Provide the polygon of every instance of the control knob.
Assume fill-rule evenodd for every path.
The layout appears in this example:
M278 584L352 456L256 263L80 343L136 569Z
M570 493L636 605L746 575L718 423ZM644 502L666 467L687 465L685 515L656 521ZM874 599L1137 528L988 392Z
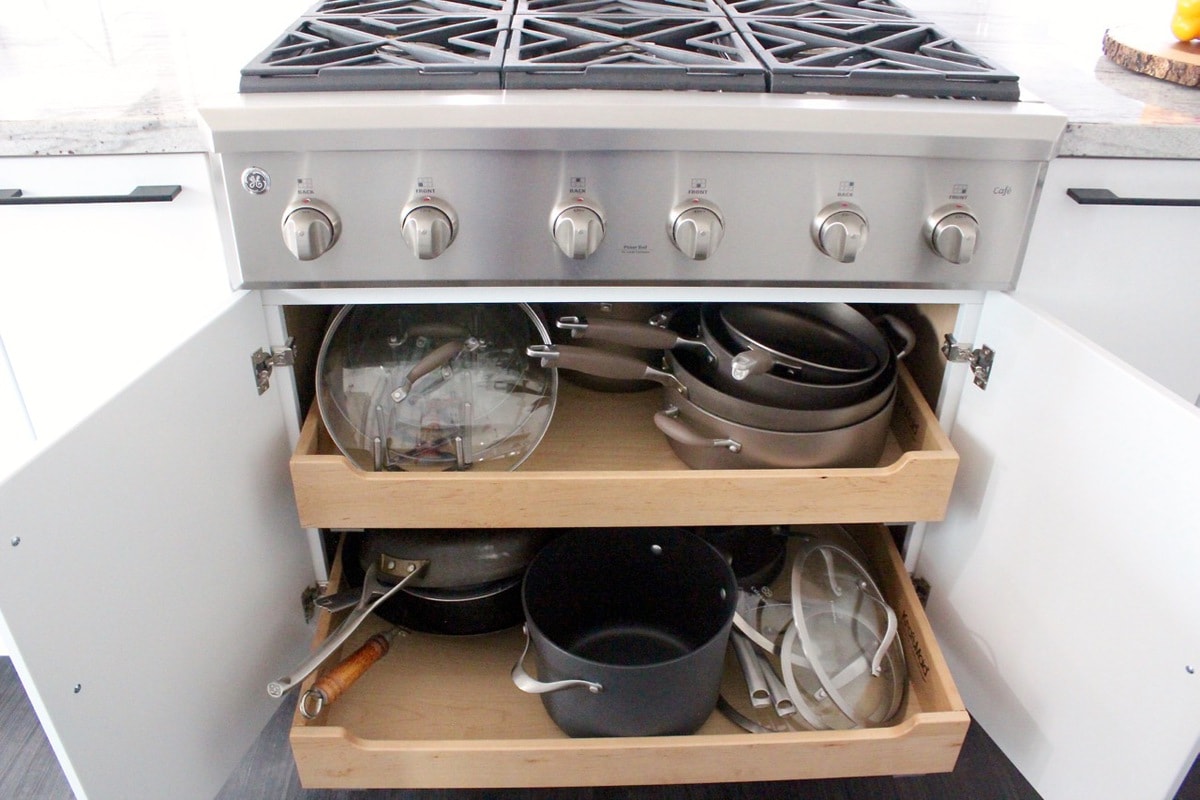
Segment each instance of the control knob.
M705 260L715 253L723 236L724 222L719 210L714 204L699 199L695 199L679 205L672 209L668 223L669 236L673 244L687 257L694 260Z
M585 259L598 249L604 235L604 218L600 208L581 197L576 197L571 201L557 206L551 213L551 234L559 249L566 255L574 259Z
M288 206L284 213L282 221L282 231L284 242L291 253L300 261L310 261L316 259L333 247L340 235L341 229L340 217L327 203L311 198L305 198Z
M846 263L854 262L866 243L869 228L864 212L856 205L846 202L840 202L825 206L812 221L811 232L813 241L821 252L839 262Z
M407 204L401 211L401 233L403 239L415 257L422 260L430 260L438 257L452 244L458 232L458 221L457 214L449 203L432 196L425 196Z
M979 229L979 222L966 206L961 204L951 204L935 210L926 221L924 227L924 234L926 241L934 252L942 258L954 264L966 264L970 262L977 246Z

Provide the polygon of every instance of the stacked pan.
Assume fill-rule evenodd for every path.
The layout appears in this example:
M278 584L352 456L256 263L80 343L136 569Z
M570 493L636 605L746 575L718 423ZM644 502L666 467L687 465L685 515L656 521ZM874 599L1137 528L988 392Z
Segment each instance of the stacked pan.
M662 368L620 352L570 345L534 345L526 352L546 365L612 379L650 379L662 385L663 404L653 420L683 462L695 469L876 467L883 450L895 400L898 362L911 350L915 340L910 327L889 314L873 319L847 304L828 303L785 304L731 303L681 306L642 323L571 316L560 317L555 324L576 339L607 342L626 347L649 348L660 354Z

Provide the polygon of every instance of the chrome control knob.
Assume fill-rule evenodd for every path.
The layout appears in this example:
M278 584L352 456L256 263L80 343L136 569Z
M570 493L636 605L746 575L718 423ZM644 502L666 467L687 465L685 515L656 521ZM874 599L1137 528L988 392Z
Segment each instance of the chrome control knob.
M585 259L598 249L604 235L604 218L600 208L580 198L575 198L572 202L556 207L551 216L551 234L559 249L566 255L574 259Z
M694 200L679 205L672 210L668 224L670 239L677 249L690 259L697 260L705 260L715 253L723 237L724 229L723 219L716 205L700 200Z
M401 233L403 239L415 257L422 260L430 260L438 257L453 243L458 231L458 221L457 214L449 203L431 196L425 196L406 205L401 212Z
M854 262L866 244L869 228L864 212L858 207L850 203L840 202L824 207L813 220L811 230L813 241L821 252L839 262L844 263Z
M937 255L953 264L968 264L971 260L978 245L979 222L966 206L959 204L952 204L938 209L931 214L924 226L924 235L928 244Z
M282 233L285 246L299 261L310 261L316 259L332 248L339 238L341 230L340 218L331 206L321 201L310 198L306 198L291 205L285 210L282 221Z

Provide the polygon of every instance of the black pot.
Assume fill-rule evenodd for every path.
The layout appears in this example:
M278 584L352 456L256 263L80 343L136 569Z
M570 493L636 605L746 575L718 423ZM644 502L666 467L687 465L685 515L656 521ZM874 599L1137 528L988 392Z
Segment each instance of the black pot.
M735 576L726 559L703 539L683 529L632 528L628 529L583 529L567 533L543 547L526 572L522 593L527 633L537 656L539 680L533 680L523 670L524 654L513 670L513 681L523 690L541 695L549 716L571 737L676 735L695 733L715 709L737 594Z
M786 530L768 526L716 526L697 529L696 533L723 554L734 572L739 588L751 590L771 584L782 570L785 563L788 540Z

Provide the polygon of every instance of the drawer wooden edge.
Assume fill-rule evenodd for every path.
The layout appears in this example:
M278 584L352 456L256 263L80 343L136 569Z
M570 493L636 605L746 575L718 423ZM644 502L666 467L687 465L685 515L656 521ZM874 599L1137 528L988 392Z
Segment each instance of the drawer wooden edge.
M293 728L290 740L302 785L308 788L520 788L570 786L643 785L751 782L947 772L954 768L971 720L965 711L920 712L894 727L854 731L754 735L744 734L658 738L440 741L363 741L341 727Z

